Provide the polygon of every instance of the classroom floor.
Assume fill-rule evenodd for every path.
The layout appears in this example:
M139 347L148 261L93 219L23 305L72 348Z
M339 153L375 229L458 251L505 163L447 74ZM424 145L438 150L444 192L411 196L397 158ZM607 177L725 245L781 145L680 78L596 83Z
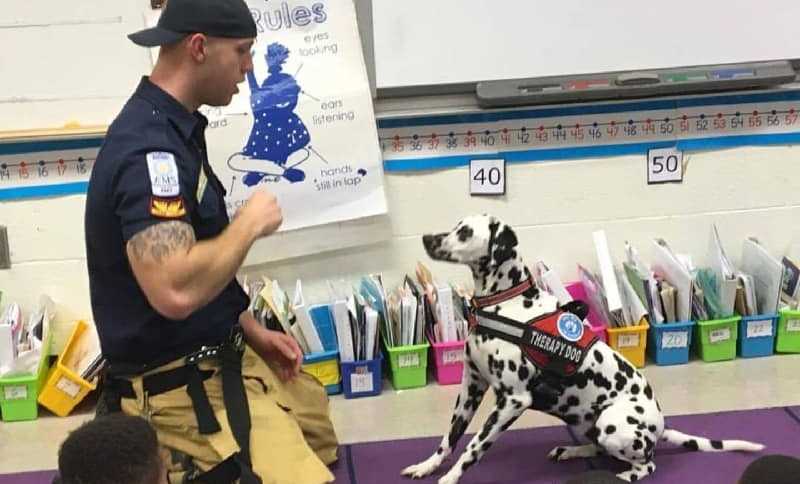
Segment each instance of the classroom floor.
M692 362L687 365L662 367L650 364L642 370L651 383L666 414L677 415L800 405L800 355L778 355L770 357L714 363ZM345 444L417 437L439 436L447 430L451 412L458 390L458 385L442 387L432 383L423 388L395 392L387 381L383 393L378 396L346 401L341 395L331 397L331 414L341 442ZM56 468L58 447L69 431L93 416L93 402L88 400L79 406L71 416L62 419L43 411L39 419L32 422L0 423L0 474L27 471L52 469ZM559 421L532 410L523 415L511 428L525 428L557 425ZM468 431L477 431L488 414L493 397L487 396Z

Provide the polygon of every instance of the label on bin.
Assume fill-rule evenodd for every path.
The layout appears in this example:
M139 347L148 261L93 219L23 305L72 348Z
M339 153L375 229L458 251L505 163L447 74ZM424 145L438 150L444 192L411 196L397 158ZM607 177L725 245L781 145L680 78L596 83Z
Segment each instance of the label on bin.
M623 334L618 336L617 345L619 348L634 347L638 346L640 340L638 334Z
M27 399L28 394L27 391L27 386L23 385L15 385L11 386L4 386L4 400L16 400Z
M373 376L371 372L355 372L350 375L351 391L353 393L361 393L370 392L374 391Z
M399 368L403 368L419 366L420 362L420 358L418 353L415 352L413 353L400 354L398 357L398 362Z
M731 333L730 328L724 328L720 329L712 330L709 333L709 339L710 343L716 343L728 340L731 338Z
M787 332L800 332L800 319L789 319L786 324L786 328Z
M57 388L72 398L76 398L80 390L80 385L70 380L66 376L59 379L56 385L56 389Z
M442 355L442 361L444 365L457 363L462 360L462 350L458 349L452 350L444 351Z
M684 331L678 332L664 332L662 336L662 349L679 348L686 348L688 345L688 332Z
M747 338L763 337L767 337L772 336L772 319L769 320L751 321L747 323Z

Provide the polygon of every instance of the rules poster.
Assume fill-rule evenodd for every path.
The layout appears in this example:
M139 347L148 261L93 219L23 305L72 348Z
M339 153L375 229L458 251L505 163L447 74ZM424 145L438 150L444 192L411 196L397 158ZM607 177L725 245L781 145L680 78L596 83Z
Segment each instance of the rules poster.
M284 216L283 231L381 214L387 211L383 183L383 169L372 102L352 0L287 1L247 0L259 30L253 50L254 69L239 87L239 92L228 107L202 109L211 122L206 134L210 163L225 187L229 215L233 215L254 190L263 188L277 195Z

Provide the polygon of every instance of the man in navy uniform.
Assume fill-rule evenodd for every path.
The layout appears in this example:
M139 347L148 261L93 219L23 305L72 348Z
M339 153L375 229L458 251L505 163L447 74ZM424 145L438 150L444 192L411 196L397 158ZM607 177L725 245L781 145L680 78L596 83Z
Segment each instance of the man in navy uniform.
M207 119L197 111L201 105L227 106L252 67L251 49L258 31L244 0L169 0L156 27L129 35L136 44L149 47L160 46L159 58L150 76L144 77L108 131L94 167L87 195L85 229L92 306L104 356L109 362L108 388L121 397L111 401L127 414L145 416L156 429L161 444L172 451L171 481L266 483L320 483L334 480L326 465L337 459L337 440L329 418L327 396L320 382L300 370L303 354L292 337L260 326L247 310L249 300L234 277L254 241L275 232L283 220L276 198L265 191L256 191L230 222L224 201L225 189L209 166L204 135Z

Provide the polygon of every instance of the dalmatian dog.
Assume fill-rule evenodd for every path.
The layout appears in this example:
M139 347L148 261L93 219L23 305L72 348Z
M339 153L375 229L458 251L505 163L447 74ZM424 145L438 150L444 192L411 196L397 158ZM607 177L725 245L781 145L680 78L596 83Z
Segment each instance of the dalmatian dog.
M501 434L527 409L540 410L561 419L587 441L585 445L556 447L549 454L550 459L561 461L605 454L630 464L630 468L617 476L625 481L634 482L652 474L656 467L653 460L656 443L660 440L696 451L761 451L764 445L738 440L714 440L688 435L665 427L664 417L652 387L641 373L621 355L599 340L590 347L582 361L569 377L555 377L532 363L519 345L484 332L471 330L466 342L464 372L449 431L444 435L438 448L428 459L404 469L401 474L419 479L434 472L452 452L467 427L489 387L495 392L496 403L481 431L474 436L459 459L438 482L442 484L455 484L469 467L477 463ZM472 270L476 300L512 290L531 278L531 273L517 252L518 240L512 228L493 216L480 215L465 218L449 233L425 235L422 240L427 253L434 260L464 264ZM484 310L502 317L525 322L558 309L556 297L539 290L534 283L517 295ZM580 313L579 322L586 316Z

